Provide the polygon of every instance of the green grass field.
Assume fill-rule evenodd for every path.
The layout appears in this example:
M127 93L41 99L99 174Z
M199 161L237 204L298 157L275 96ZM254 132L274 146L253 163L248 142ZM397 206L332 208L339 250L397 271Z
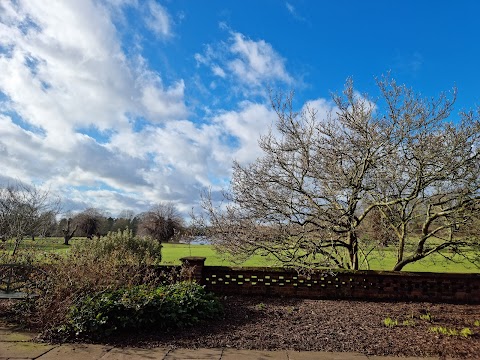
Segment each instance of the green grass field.
M246 261L237 263L227 254L218 253L212 245L168 244L164 244L162 251L162 264L180 264L180 258L190 256L199 256L206 257L206 265L215 266L234 266L257 267L280 266L273 259L273 257L266 257L257 255L250 258ZM406 266L403 271L434 272L475 273L480 273L480 269L465 261L458 263L446 262L440 255L435 255L428 258ZM64 246L62 238L46 238L33 241L29 240L25 240L21 243L23 248L30 248L35 251L55 252L61 254L69 251L70 246ZM371 270L391 270L395 263L395 251L388 248L380 253L375 254L369 261ZM73 244L80 241L90 241L83 238L73 238L70 243Z

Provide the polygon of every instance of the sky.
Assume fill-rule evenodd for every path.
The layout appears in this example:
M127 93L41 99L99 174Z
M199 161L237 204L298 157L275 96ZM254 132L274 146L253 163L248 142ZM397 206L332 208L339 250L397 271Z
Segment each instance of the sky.
M480 47L479 2L473 0L443 1L393 1L241 0L0 0L0 185L18 181L44 188L62 197L64 210L79 211L89 207L99 208L114 216L123 210L144 211L157 202L171 202L185 215L198 206L201 192L210 189L215 195L229 185L233 160L246 165L262 155L257 140L274 126L276 117L269 104L269 91L295 91L295 105L299 110L307 103L315 105L322 113L333 109L329 94L341 91L347 78L352 77L358 92L378 95L374 79L388 73L400 83L404 83L425 96L432 97L455 86L458 90L456 110L465 110L480 105Z

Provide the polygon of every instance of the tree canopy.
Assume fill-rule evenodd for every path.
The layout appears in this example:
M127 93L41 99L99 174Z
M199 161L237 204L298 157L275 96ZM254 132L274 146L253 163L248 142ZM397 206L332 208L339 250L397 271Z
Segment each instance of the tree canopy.
M161 243L169 241L170 239L179 234L184 227L183 220L177 211L174 205L170 203L159 203L151 208L150 210L140 215L139 229L138 230L139 234L145 236L149 236Z
M5 241L12 238L15 240L14 255L22 239L23 240L27 235L33 238L37 235L45 235L49 228L55 224L55 218L60 209L60 202L58 198L51 195L49 191L18 182L0 188L0 237Z
M479 157L480 133L479 110L459 113L457 119L451 120L456 91L429 99L423 98L411 89L387 77L377 80L380 95L377 100L357 92L349 79L342 94L332 94L332 110L323 117L313 108L306 106L300 112L293 109L293 94L272 96L272 106L277 114L276 126L269 134L260 138L259 144L264 155L246 166L235 161L230 188L226 192L227 206L217 207L209 196L205 196L203 206L208 214L210 235L218 246L238 255L246 255L258 252L271 254L284 264L304 267L323 266L358 269L371 247L381 243L391 243L398 249L395 270L401 270L406 265L435 253L451 258L456 254L466 256L479 245L478 235L472 232L480 212L480 170ZM376 231L377 243L362 237L362 226L375 215L381 220L379 224L385 231Z

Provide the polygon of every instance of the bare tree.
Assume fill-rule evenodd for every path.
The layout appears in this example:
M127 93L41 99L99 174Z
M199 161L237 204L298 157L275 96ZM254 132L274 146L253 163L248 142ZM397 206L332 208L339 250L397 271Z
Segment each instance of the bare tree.
M383 164L384 168L376 173L377 186L369 193L375 201L386 198L395 199L378 208L396 238L397 260L394 270L401 270L406 265L436 253L454 261L457 255L466 256L474 250L478 250L478 234L472 232L474 219L478 217L480 209L480 161L479 157L480 137L480 125L478 112L461 112L456 123L443 121L450 113L450 108L446 108L444 112L431 116L432 102L425 102L404 86L382 82L380 87L389 109L396 109L388 114L393 118L416 116L416 131L408 134L398 146L396 151ZM478 260L478 251L473 251L477 258L471 258L475 264ZM412 243L413 238L419 239Z
M272 107L277 113L276 134L272 132L258 141L264 155L245 167L235 161L230 189L226 193L227 204L221 209L215 205L210 196L204 197L203 207L207 211L210 235L218 246L236 254L269 253L285 264L297 266L329 266L358 269L360 255L365 253L359 236L362 224L374 210L382 214L387 228L398 228L398 208L415 209L415 215L422 209L426 215L423 225L425 233L418 245L423 246L427 238L434 238L444 230L459 225L459 219L478 211L478 139L478 117L472 113L461 115L465 122L453 124L447 122L453 107L455 92L450 99L443 93L436 99L422 99L411 90L387 78L378 80L381 95L378 102L357 93L349 79L342 94L332 96L335 107L327 117L319 118L315 110L310 108L297 112L293 110L292 96L276 96L272 98ZM402 269L401 261L415 261L459 242L452 238L440 246L421 249L407 260L400 255L396 270ZM447 217L458 219L433 230L433 223ZM397 239L396 244L401 253L403 244ZM442 141L453 142L442 149ZM423 160L415 159L421 149ZM409 226L405 226L405 240L408 236ZM413 214L405 219L407 225L412 218Z
M78 230L80 230L84 236L85 236L89 239L93 239L94 236L100 236L101 225L105 217L101 211L95 208L89 208L78 214L73 218L73 222L78 226Z
M57 226L57 219L56 221L57 212L50 210L41 214L38 219L38 223L36 229L32 234L32 239L35 234L44 237L53 235Z
M60 208L60 203L59 199L51 195L48 190L44 190L18 182L15 184L0 188L0 232L3 239L7 240L11 238L15 240L13 255L15 254L21 242L28 235L34 239L36 235L41 235L46 227L51 226L52 218L54 219Z
M169 203L159 203L146 212L140 215L140 222L138 226L138 231L140 235L146 236L150 236L161 243L166 242L178 234L183 228L183 220L173 204Z

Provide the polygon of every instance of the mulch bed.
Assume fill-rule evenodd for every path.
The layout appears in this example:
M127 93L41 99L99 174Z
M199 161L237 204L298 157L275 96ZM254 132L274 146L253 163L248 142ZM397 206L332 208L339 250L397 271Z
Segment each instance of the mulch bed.
M166 333L130 334L110 340L114 345L147 347L166 346L194 348L201 347L212 348L227 347L243 349L273 350L286 349L304 351L332 351L336 352L351 351L372 355L423 356L431 356L480 359L480 326L475 326L474 321L480 321L480 305L467 305L389 302L371 302L336 300L314 300L279 298L230 296L222 299L225 309L224 319L190 329ZM429 330L433 325L459 330L470 327L474 335L468 337L440 335ZM388 317L397 320L399 325L392 327L386 327L383 320ZM420 319L420 315L430 314L431 320ZM406 319L410 325L402 325Z
M480 327L474 326L475 320L480 320L480 305L463 305L420 303L396 303L329 300L315 300L234 296L224 298L225 315L222 321L179 332L164 334L144 334L129 338L129 344L139 346L150 346L203 347L210 348L229 347L243 349L273 350L286 349L302 351L329 351L340 352L351 351L374 355L420 356L429 355L476 359L480 359ZM435 334L428 329L434 326L440 326L460 330L468 326L475 334L467 338ZM385 326L383 320L388 317L397 320L400 325L391 328ZM431 321L419 319L421 314L430 314ZM407 319L411 325L401 325Z

